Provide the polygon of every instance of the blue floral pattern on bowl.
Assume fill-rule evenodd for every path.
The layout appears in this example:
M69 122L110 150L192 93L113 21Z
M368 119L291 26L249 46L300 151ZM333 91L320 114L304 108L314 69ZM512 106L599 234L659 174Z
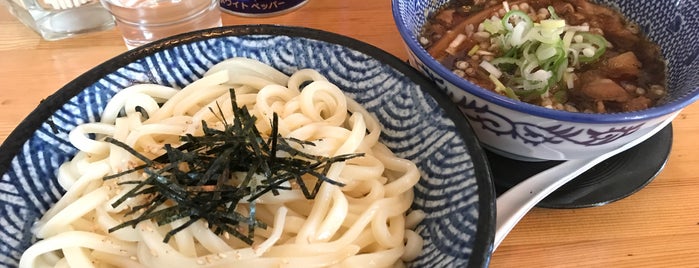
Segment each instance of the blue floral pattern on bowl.
M498 151L520 158L532 158L562 160L587 157L613 149L641 135L665 119L673 116L683 108L699 99L699 59L699 44L692 39L699 34L699 18L692 13L699 7L699 0L664 1L602 0L596 2L619 10L631 20L637 23L650 39L660 44L663 54L668 62L668 93L662 105L639 112L599 115L558 111L514 101L482 89L452 73L436 61L418 44L417 37L427 18L450 0L393 0L393 13L398 29L407 45L411 64L433 80L436 84L450 95L471 122L477 135L483 144Z
M461 267L467 265L486 266L492 245L494 216L494 195L484 156L466 121L445 95L440 93L430 82L402 61L364 43L334 34L303 28L258 25L228 27L181 35L126 53L95 68L67 85L45 101L0 147L0 219L0 266L15 266L24 249L35 239L30 232L32 223L55 202L64 192L56 182L56 171L59 165L72 157L77 151L68 141L68 132L81 123L96 121L110 98L121 89L137 83L154 83L181 88L197 79L212 65L230 57L246 57L263 61L288 74L303 67L317 69L378 118L383 128L381 140L398 155L416 162L423 177L416 187L413 209L425 210L427 217L416 229L426 241L422 255L409 265L413 267L443 267L448 264Z

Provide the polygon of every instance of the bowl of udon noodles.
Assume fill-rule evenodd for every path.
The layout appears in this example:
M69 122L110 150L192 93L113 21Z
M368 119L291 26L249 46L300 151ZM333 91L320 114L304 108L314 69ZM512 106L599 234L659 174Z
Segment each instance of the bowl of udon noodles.
M699 45L692 37L699 34L699 23L691 14L699 5L698 1L568 0L559 1L547 0L392 0L394 20L407 48L411 64L429 77L450 96L468 118L482 145L492 151L519 160L564 160L588 158L613 150L646 133L665 120L673 118L685 107L699 99L698 55Z
M237 25L182 34L133 49L91 69L45 99L0 146L0 263L12 267L485 267L492 251L494 228L494 191L484 155L464 116L434 84L402 60L362 41L319 30L275 25Z

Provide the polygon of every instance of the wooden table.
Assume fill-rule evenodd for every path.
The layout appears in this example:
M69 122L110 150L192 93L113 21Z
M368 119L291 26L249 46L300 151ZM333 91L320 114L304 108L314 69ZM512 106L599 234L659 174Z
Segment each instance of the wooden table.
M641 191L623 200L600 207L569 210L546 209L536 208L524 218L492 256L490 267L699 267L699 155L696 136L699 131L699 104L686 108L674 122L674 142L672 152L666 167L656 179ZM82 73L126 50L116 29L76 37L59 41L45 41L2 9L0 13L0 141L4 140L20 121L33 110L39 101ZM406 53L392 18L389 0L310 0L308 4L294 12L272 18L242 18L227 14L223 15L224 24L270 23L318 28L350 36L375 45L401 58L406 58Z

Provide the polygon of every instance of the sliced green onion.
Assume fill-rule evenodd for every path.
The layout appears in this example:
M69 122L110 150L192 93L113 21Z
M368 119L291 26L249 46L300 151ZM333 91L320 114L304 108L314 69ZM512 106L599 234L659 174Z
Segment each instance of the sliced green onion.
M480 50L480 46L478 45L474 45L471 49L467 54L467 55L471 56L475 55L478 50Z
M555 74L549 84L553 84L558 82L562 80L564 75L568 69L569 65L569 61L566 55L564 55L564 56L560 58L555 62L554 63L552 70Z
M607 41L601 36L589 33L589 26L570 26L556 14L554 8L549 6L550 18L536 23L524 12L519 10L509 10L499 21L494 18L484 20L482 24L484 30L491 33L491 40L495 40L505 54L490 61L481 61L480 67L488 72L490 78L496 86L496 91L515 99L541 96L549 93L549 89L552 85L561 84L562 89L573 88L575 76L569 70L571 66L579 66L579 64L595 61L606 51ZM469 51L467 55L474 55L480 48L476 46ZM499 80L503 76L507 77L506 85Z
M566 83L566 87L569 89L573 89L574 87L575 74L574 74L571 72L565 72L563 76Z
M509 41L510 41L508 45L512 47L517 47L521 45L526 41L527 41L526 36L529 31L529 29L526 23L524 22L518 22L513 29L509 34Z
M590 33L578 33L583 39L583 43L588 43L595 47L594 55L593 53L592 56L581 55L579 59L580 63L586 63L594 61L598 59L602 55L606 52L607 44L607 40L603 37L599 35Z
M519 60L515 58L511 57L500 57L492 60L490 63L496 66L503 64L512 64L517 65L519 62Z
M519 21L523 21L528 28L534 27L533 26L533 22L531 18L525 13L523 11L517 10L511 10L505 14L501 20L502 24L506 30L511 31L513 30L514 26L510 23L510 19L518 18L521 20L515 20L514 25L516 25Z
M562 39L563 44L563 48L566 52L569 49L575 35L576 31L572 30L567 30L564 35Z
M567 25L565 28L566 31L570 31L585 32L589 32L590 28L589 25L585 25L573 26Z
M542 70L540 69L530 74L528 78L532 79L530 80L541 81L548 81L553 75L554 74L550 71Z
M487 71L491 75L499 79L502 75L502 72L496 67L489 62L484 60L478 65Z
M504 72L512 72L518 68L518 67L521 62L519 59L508 57L500 57L492 60L490 63L495 66L500 70Z
M544 20L535 27L528 34L530 39L533 39L543 43L548 43L550 44L555 43L561 40L561 35L565 30L565 20Z
M482 23L483 25L483 29L488 32L492 34L500 33L505 31L505 29L503 25L500 20L494 19L487 19Z
M559 19L547 19L545 20L541 20L539 24L544 29L554 29L565 28L566 26L565 20Z
M571 56L572 56L571 65L574 66L578 66L579 64L579 51L573 48L569 48L568 51Z
M554 8L552 7L554 6L548 6L547 10L548 10L552 19L559 19L558 15L556 13Z
M495 91L501 93L503 93L510 98L517 100L519 100L519 98L512 89L507 87L497 78L491 74L492 75L489 75L490 80L495 84Z
M543 61L551 58L557 55L558 53L557 49L553 46L547 45L543 45L542 43L537 49L535 54L540 61Z
M526 80L526 79L522 81L522 90L518 91L516 95L523 96L539 96L546 93L547 92L548 82L546 81L530 80Z
M535 53L538 43L532 42L527 42L521 49L521 56L525 62L533 62L538 61L537 57L536 57Z

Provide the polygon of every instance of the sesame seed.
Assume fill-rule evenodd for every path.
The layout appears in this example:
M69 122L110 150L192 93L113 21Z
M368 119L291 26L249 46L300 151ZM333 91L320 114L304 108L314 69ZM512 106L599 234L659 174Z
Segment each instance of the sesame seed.
M465 71L466 74L470 76L476 75L475 74L475 69L473 68L467 68Z
M565 104L564 107L565 110L571 112L578 112L579 110L575 107L574 106L569 104Z
M665 95L665 89L663 86L659 85L651 85L650 88L651 93L656 97L660 97L664 95Z
M458 69L464 70L470 66L469 62L465 61L457 61L455 65Z
M420 37L420 41L421 45L426 46L424 45L428 45L430 42L428 38L424 37Z
M529 4L525 2L526 3L522 3L519 5L519 9L520 8L523 10L529 10L530 8Z
M492 35L488 32L484 31L479 31L475 33L474 32L473 38L478 41L481 42L488 40L491 36Z

